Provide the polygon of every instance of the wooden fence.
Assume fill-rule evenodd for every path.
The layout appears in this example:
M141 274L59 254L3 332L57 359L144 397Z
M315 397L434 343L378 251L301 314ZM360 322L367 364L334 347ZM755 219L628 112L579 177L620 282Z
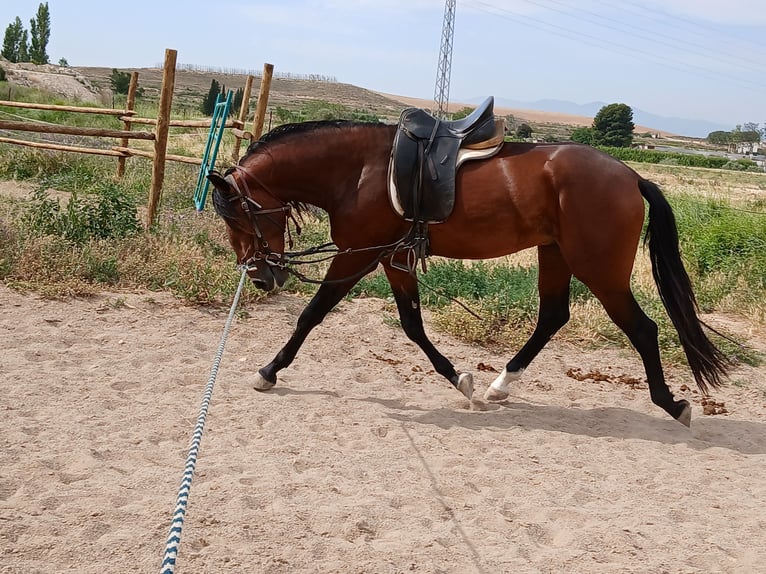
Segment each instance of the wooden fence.
M146 221L147 228L155 223L163 185L166 161L172 161L201 165L203 159L166 153L170 127L210 127L210 120L175 120L170 118L175 82L177 51L166 49L157 119L136 117L134 108L138 83L138 72L132 72L127 96L125 109L98 108L29 103L0 100L0 106L79 113L109 115L117 117L123 122L123 129L119 130L99 128L43 124L24 121L0 120L0 130L112 138L119 139L119 144L106 148L100 148L29 141L15 138L0 137L0 142L23 146L60 151L118 157L117 177L121 178L125 172L126 159L135 156L152 158L152 174ZM274 65L265 63L252 131L245 131L244 127L248 115L253 76L248 76L244 90L241 108L236 119L225 121L225 127L236 137L232 160L237 162L242 139L254 140L259 138L262 132ZM137 149L129 146L130 139L154 142L153 151ZM133 129L134 125L154 126L154 131L138 131Z

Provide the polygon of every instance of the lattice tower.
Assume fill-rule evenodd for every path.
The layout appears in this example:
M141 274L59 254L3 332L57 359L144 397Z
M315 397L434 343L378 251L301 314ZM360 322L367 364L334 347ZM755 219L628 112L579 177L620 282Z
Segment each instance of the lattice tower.
M442 31L440 52L437 70L436 83L434 97L435 106L434 115L439 118L444 119L448 114L449 92L451 72L452 52L452 48L454 33L454 25L456 0L446 0L445 4L444 17Z

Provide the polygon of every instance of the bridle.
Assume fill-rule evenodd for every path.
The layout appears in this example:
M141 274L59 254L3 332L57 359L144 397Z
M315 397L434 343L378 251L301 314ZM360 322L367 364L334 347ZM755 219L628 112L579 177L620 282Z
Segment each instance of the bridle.
M340 250L332 242L313 247L299 252L286 251L282 254L272 251L258 223L258 217L263 216L274 225L281 228L282 235L287 234L287 244L290 249L294 247L289 221L295 226L297 236L301 234L301 228L293 213L292 206L278 198L250 171L241 165L235 165L226 172L224 179L234 191L235 195L227 199L231 202L239 201L251 224L254 237L254 254L238 266L247 271L256 269L259 262L263 262L272 267L287 271L303 282L317 284L327 284L342 283L362 277L374 269L384 259L390 256L393 266L414 275L418 260L418 252L422 251L424 243L418 227L414 225L406 235L389 244ZM363 253L375 250L378 254L370 264L351 276L333 280L313 280L298 271L291 266L312 264L333 259L339 255ZM247 181L248 177L254 180L264 191L281 204L279 207L264 209L262 205L250 197L250 191ZM407 253L407 262L404 266L393 263L394 257L403 252ZM281 225L268 215L276 213L286 213L285 225ZM234 170L245 174L240 179L245 189L244 193L233 176ZM422 259L425 272L425 254Z
M254 236L253 245L254 251L253 255L239 265L247 271L254 269L257 262L263 262L270 266L285 269L287 265L287 259L285 255L272 251L268 241L265 237L258 222L258 217L263 216L274 225L281 228L282 236L287 232L289 248L293 247L292 235L288 221L292 221L296 229L296 235L300 235L301 228L292 212L292 206L277 198L264 186L258 182L264 190L282 205L274 208L264 209L262 205L250 197L250 191L245 177L241 178L246 192L244 194L230 171L223 178L237 194L229 198L229 202L240 201L240 206L247 216L251 225ZM283 226L268 215L276 213L286 213L286 222ZM257 180L253 174L241 166L234 166L233 170L238 170Z
M242 209L247 215L253 229L254 239L254 254L238 266L246 271L257 269L256 263L263 262L272 267L287 271L302 282L323 285L344 283L350 281L355 281L372 271L384 259L390 257L391 266L412 275L419 284L440 295L444 296L456 303L477 319L482 319L463 303L450 295L442 293L425 284L417 277L416 268L420 259L424 273L427 244L427 238L423 237L421 229L414 223L408 234L389 244L367 247L340 250L331 242L320 245L298 252L285 252L281 254L272 251L258 223L258 216L265 216L274 226L281 227L282 235L287 234L287 244L292 250L293 244L289 221L295 225L296 235L300 235L301 228L293 213L291 205L279 199L251 172L244 167L237 165L229 169L223 178L237 194L227 200L231 202L239 201ZM311 264L333 259L339 255L364 253L377 250L377 255L370 264L351 276L330 280L313 280L290 266ZM253 180L274 199L281 204L279 207L266 209L251 197L246 177L241 178L247 193L243 193L232 173L236 170L242 172ZM285 224L281 225L268 215L276 213L286 213ZM406 263L402 265L394 262L395 257L403 252L407 255Z

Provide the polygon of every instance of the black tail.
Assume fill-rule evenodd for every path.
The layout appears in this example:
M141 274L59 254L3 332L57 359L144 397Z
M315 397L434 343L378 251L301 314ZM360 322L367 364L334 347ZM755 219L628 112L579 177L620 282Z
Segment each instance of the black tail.
M697 315L698 307L689 277L683 265L679 249L678 233L672 209L658 186L647 180L639 179L640 192L649 204L648 225L644 242L648 242L653 274L661 299L670 318L677 331L691 370L699 388L703 393L707 393L708 385L714 388L718 388L732 363L707 337L703 331L701 322Z

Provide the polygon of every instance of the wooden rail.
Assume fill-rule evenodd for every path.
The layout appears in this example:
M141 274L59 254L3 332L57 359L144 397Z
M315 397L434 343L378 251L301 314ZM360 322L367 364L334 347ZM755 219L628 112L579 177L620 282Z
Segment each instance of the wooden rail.
M172 118L168 124L172 127L207 128L209 128L211 123L210 119L204 120L172 120ZM129 124L157 125L157 119L149 118L138 118L120 117L119 119ZM243 122L236 120L227 120L224 125L224 127L229 128L243 127Z
M102 108L61 105L21 102L0 100L0 106L53 111L59 111L81 113L88 113L104 115L111 115L115 116L130 115L136 112L129 110L125 110Z
M86 154L110 156L123 157L127 157L127 153L119 151L115 147L111 150L107 149L91 148L79 146L73 146L58 144L34 142L4 137L0 137L0 143L5 143L27 147L52 150L56 151L77 152Z
M128 157L133 156L150 158L150 159L154 157L154 153L150 151L120 146L114 146L110 149L116 153L108 155L119 155L123 157ZM203 159L178 155L166 154L165 159L172 161L196 165L201 165Z
M100 128L94 128L62 125L47 123L32 123L28 122L0 120L0 129L4 130L23 131L41 133L103 137L118 138L128 138L144 140L155 140L155 134L150 132L137 132L126 130L115 130Z
M156 222L157 210L161 197L166 160L196 165L202 165L202 159L166 153L170 128L210 128L210 120L174 120L170 118L174 89L177 51L166 49L157 119L136 117L135 104L138 82L138 72L132 71L125 109L46 104L0 100L0 106L40 110L115 116L122 124L122 129L113 129L62 125L49 123L11 120L0 120L0 130L95 137L116 138L119 144L101 148L45 142L36 142L8 137L0 137L0 143L4 143L40 149L116 157L118 162L116 175L118 179L124 177L127 158L136 156L152 159L152 175L145 226L150 227ZM252 132L243 131L247 118L253 77L248 75L246 92L237 119L226 120L223 127L231 129L236 139L232 159L237 162L241 140L258 139L262 130L273 68L272 64L265 64ZM130 140L153 141L153 150L137 149L129 146ZM141 131L132 129L134 125L154 126L154 131Z
M147 228L154 224L164 178L166 160L180 157L167 155L167 149L174 84L177 51L166 49L158 115L154 132L131 131L131 124L135 121L133 108L137 86L138 73L134 72L129 86L128 109L111 109L76 106L0 101L0 105L7 105L11 107L77 113L87 113L116 116L123 121L123 130L115 130L100 128L55 125L57 124L0 120L0 129L17 131L98 137L117 138L122 145L104 149L39 142L26 142L13 138L2 138L2 142L36 148L118 157L118 176L123 176L125 168L124 161L126 157L137 156L150 157L152 161L152 174L146 223ZM126 147L130 139L154 141L154 151L150 152Z

